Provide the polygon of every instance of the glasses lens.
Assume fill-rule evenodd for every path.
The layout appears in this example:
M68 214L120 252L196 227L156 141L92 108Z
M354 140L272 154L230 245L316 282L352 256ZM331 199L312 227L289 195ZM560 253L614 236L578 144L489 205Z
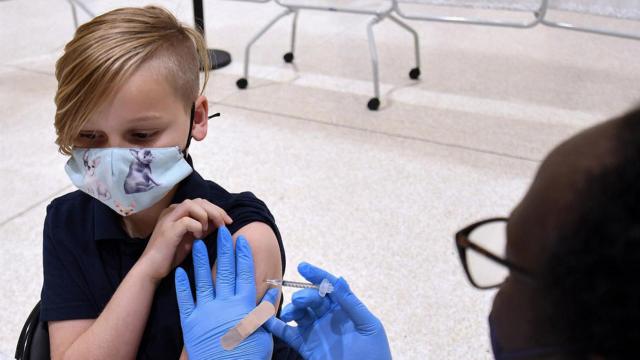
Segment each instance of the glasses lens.
M508 268L472 248L468 248L466 252L468 270L474 282L481 287L491 287L500 285L509 274ZM506 221L501 220L487 223L476 228L470 233L468 239L473 243L502 259L505 259L506 243Z

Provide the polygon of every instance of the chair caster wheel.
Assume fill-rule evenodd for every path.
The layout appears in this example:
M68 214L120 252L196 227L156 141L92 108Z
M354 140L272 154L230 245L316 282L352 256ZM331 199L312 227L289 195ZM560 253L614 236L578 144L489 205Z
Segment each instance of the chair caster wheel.
M378 110L379 106L380 106L380 102L378 98L371 98L367 104L368 109L374 111Z
M238 80L237 80L236 84L239 89L244 89L248 86L248 82L247 79L243 78L242 78Z
M290 63L293 62L294 58L294 54L291 52L287 52L283 57L283 58L286 63Z
M411 69L409 73L409 77L414 80L419 78L421 73L419 68L416 67L416 68Z

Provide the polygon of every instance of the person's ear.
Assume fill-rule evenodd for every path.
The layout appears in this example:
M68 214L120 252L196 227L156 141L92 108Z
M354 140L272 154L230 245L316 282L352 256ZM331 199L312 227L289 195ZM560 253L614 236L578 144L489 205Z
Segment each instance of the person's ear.
M201 95L196 99L195 104L194 117L194 121L191 134L193 138L197 141L202 141L206 137L208 128L208 102L206 97Z

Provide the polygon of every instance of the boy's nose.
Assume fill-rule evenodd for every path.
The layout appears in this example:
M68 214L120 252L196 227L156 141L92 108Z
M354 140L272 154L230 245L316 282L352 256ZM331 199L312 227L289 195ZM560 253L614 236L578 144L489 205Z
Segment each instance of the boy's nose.
M127 141L118 137L110 136L107 141L105 141L104 147L115 148L128 148L135 147Z

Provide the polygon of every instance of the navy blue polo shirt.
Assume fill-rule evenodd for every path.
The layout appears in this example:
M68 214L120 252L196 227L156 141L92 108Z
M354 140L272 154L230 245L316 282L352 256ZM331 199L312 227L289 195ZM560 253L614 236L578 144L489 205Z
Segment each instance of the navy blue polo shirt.
M54 321L80 319L96 319L105 307L123 279L142 254L149 239L130 238L120 224L120 215L96 199L79 190L54 199L48 206L43 235L43 262L44 282L41 295L40 321ZM281 237L272 215L265 204L250 192L231 194L214 182L205 180L195 170L179 184L171 203L179 203L186 199L203 198L224 209L234 222L228 226L229 232L234 233L247 224L258 221L269 225L275 233L280 250L283 272L285 267L285 254ZM161 281L155 293L146 327L139 348L137 359L178 359L183 347L183 341L174 284L174 270ZM299 355L274 336L273 359L298 359ZM216 242L217 230L204 239L212 263L216 256ZM188 256L181 265L188 273L194 290L192 257Z

